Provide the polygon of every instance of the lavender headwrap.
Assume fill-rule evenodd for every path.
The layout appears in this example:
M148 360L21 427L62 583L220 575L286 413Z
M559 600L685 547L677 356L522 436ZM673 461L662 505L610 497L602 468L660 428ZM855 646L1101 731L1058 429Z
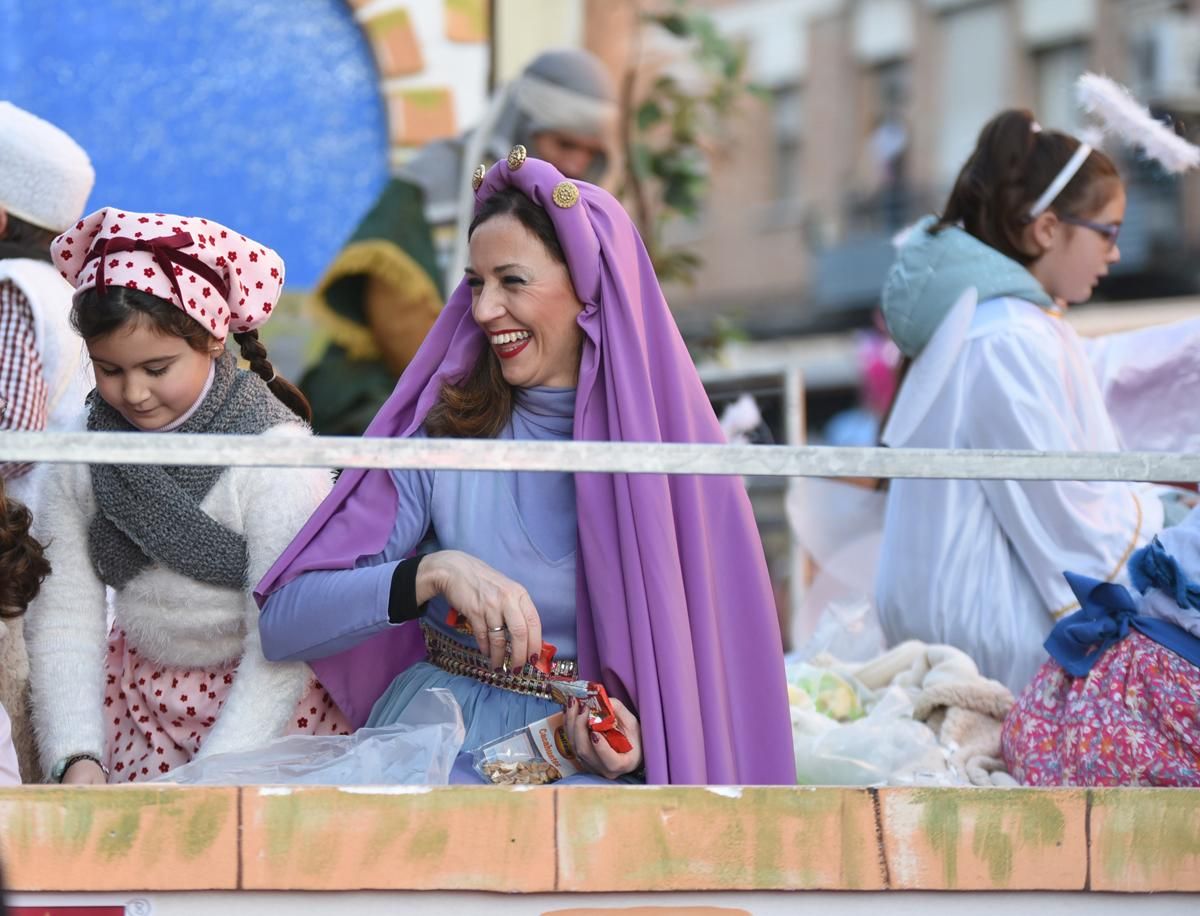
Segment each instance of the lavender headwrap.
M580 671L632 706L641 720L647 782L680 784L793 784L794 766L780 634L760 540L741 478L579 473L575 478L579 532L577 634ZM571 207L556 206L551 197L563 177L552 165L528 158L516 171L503 162L492 167L476 194L476 205L508 184L517 187L551 215L577 295L585 307L578 320L585 334L574 419L575 440L721 443L722 433L663 295L640 237L622 206L599 187L578 181L579 200ZM258 587L258 600L307 570L351 568L359 558L382 550L394 521L395 489L385 471L349 470ZM461 282L366 436L407 436L418 429L446 381L458 382L474 367L485 338L472 318L470 289ZM390 629L347 651L314 663L314 670L351 721L360 724L393 677L424 655L420 631L414 623Z

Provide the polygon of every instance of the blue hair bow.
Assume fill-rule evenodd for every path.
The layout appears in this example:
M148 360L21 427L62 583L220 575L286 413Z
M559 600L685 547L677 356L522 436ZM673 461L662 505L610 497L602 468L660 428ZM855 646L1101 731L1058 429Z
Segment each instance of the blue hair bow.
M1079 611L1059 621L1045 641L1045 648L1067 673L1075 677L1085 677L1107 650L1125 638L1133 628L1200 668L1200 640L1171 622L1140 614L1133 595L1123 586L1067 572L1063 575L1082 606Z
M1179 608L1200 609L1200 586L1191 580L1175 558L1169 554L1157 536L1149 544L1135 553L1127 566L1133 586L1142 594L1155 587L1173 599Z

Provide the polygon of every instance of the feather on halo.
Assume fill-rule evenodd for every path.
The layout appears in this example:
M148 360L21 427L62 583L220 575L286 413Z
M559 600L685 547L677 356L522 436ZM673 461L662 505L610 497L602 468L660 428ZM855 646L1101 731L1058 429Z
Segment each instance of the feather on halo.
M1149 157L1160 163L1168 172L1180 173L1200 165L1200 148L1179 136L1166 124L1154 118L1150 111L1135 99L1127 89L1109 78L1095 73L1083 73L1076 82L1076 98L1084 110L1100 119L1105 132L1116 134L1127 142L1138 147Z

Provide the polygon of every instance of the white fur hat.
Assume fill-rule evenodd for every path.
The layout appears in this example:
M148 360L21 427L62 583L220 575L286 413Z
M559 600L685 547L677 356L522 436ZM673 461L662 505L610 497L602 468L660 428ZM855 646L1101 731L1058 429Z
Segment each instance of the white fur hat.
M79 219L94 183L95 173L87 154L66 132L39 117L6 101L0 101L0 207L19 219L46 229L61 232Z

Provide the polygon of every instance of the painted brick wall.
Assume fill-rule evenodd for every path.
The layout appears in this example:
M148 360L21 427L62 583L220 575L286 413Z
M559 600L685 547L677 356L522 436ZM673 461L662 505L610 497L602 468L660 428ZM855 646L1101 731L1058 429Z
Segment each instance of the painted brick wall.
M389 135L395 157L403 157L406 151L435 139L452 136L477 121L486 102L490 27L487 0L348 0L368 40L375 59L389 123Z
M241 787L28 787L0 791L0 846L8 888L15 891L386 890L536 892L638 892L822 890L887 891L899 890L1133 892L1200 892L1200 791L1179 789L1060 790L633 787L512 789L481 787Z

